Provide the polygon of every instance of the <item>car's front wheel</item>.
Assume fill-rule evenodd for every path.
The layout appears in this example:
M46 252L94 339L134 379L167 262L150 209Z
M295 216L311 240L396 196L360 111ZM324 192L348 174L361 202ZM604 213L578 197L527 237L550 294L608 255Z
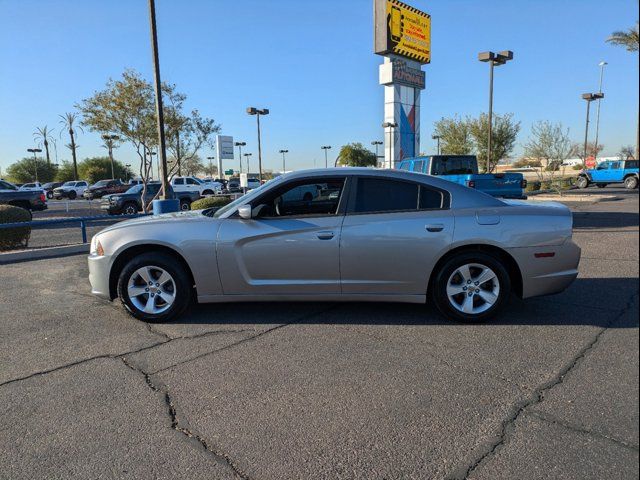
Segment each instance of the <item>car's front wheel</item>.
M183 211L187 211L191 209L191 202L188 200L181 200L180 203L180 209Z
M439 311L446 317L450 319L467 322L477 322L485 320L495 315L505 304L510 294L511 288L510 276L499 260L492 256L481 252L470 252L458 255L447 261L439 270L432 285L433 299Z
M628 189L632 190L637 188L638 186L638 180L639 179L634 176L629 176L631 177L627 177L624 181L625 188Z
M68 198L71 200L73 200L77 197L77 193L75 191L71 190L68 194Z
M134 215L138 213L138 209L137 205L133 202L128 202L123 208L123 213L126 215Z
M576 183L577 187L581 189L584 189L588 187L589 186L589 182L587 178L583 176L581 176L577 178Z
M136 318L148 322L158 323L172 320L181 314L190 304L192 296L192 289L188 274L178 260L166 254L160 253L146 253L135 257L128 262L120 273L117 289L119 298L128 312Z

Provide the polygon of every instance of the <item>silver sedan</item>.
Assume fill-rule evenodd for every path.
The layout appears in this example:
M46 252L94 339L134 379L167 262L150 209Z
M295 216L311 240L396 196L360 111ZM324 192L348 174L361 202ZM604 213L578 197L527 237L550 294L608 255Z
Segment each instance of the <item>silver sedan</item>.
M446 318L463 321L480 321L495 315L513 294L525 298L562 292L575 280L581 251L572 241L572 213L562 204L531 205L520 201L504 201L441 179L411 172L349 168L300 171L278 177L222 208L145 217L110 226L93 237L88 263L93 294L109 299L118 297L129 313L139 319L151 322L169 321L182 313L193 302L312 301L432 302Z

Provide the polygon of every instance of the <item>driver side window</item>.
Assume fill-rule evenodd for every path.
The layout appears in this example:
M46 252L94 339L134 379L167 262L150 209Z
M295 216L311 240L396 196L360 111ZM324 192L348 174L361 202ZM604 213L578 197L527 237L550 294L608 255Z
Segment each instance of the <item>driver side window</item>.
M301 182L295 182L285 185L274 192L271 192L259 199L253 207L255 216L263 218L275 218L295 216L316 216L333 215L337 213L345 182L345 178L325 178L319 177Z

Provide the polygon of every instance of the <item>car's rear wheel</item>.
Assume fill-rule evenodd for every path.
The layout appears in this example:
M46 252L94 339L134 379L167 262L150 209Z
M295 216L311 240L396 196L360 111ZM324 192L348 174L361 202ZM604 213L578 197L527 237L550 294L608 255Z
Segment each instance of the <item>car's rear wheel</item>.
M433 289L433 299L439 311L449 319L467 322L476 322L483 321L495 315L505 304L510 294L511 284L509 275L501 262L491 255L480 252L470 252L458 255L447 261L439 270L432 285Z
M73 200L77 197L77 193L75 191L71 190L68 194L68 198L71 200Z
M53 193L49 191L49 192L46 193L46 197L49 199L53 199Z
M188 274L178 260L168 255L161 253L147 253L135 257L126 264L119 276L117 289L119 297L125 308L132 316L143 321L155 323L166 322L179 316L188 306L191 300L192 290Z
M180 209L183 211L187 211L191 209L191 202L188 200L181 200L180 203Z
M577 178L576 183L577 187L581 189L584 189L588 187L589 186L589 182L587 178L583 176L581 176Z
M625 188L630 190L634 189L638 187L638 180L639 179L634 176L629 176L631 177L627 177L624 181Z
M134 215L138 213L138 209L137 205L133 202L128 202L130 203L125 204L123 208L123 213L126 215Z
M202 195L212 195L215 193L211 190L209 189L202 191Z

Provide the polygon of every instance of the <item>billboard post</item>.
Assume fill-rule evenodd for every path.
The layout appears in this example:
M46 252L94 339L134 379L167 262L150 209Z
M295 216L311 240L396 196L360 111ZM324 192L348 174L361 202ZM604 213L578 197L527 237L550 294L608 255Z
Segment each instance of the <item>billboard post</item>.
M425 73L421 69L421 65L431 63L431 16L398 0L374 0L374 52L384 56L384 61L379 70L379 83L384 86L384 125L397 125L393 127L386 127L384 138L388 143L385 147L384 168L394 168L396 164L404 158L420 155L420 93L425 87Z
M218 172L218 177L223 178L224 171L222 164L222 160L226 159L229 160L234 160L234 144L233 137L231 136L216 135L216 152Z

